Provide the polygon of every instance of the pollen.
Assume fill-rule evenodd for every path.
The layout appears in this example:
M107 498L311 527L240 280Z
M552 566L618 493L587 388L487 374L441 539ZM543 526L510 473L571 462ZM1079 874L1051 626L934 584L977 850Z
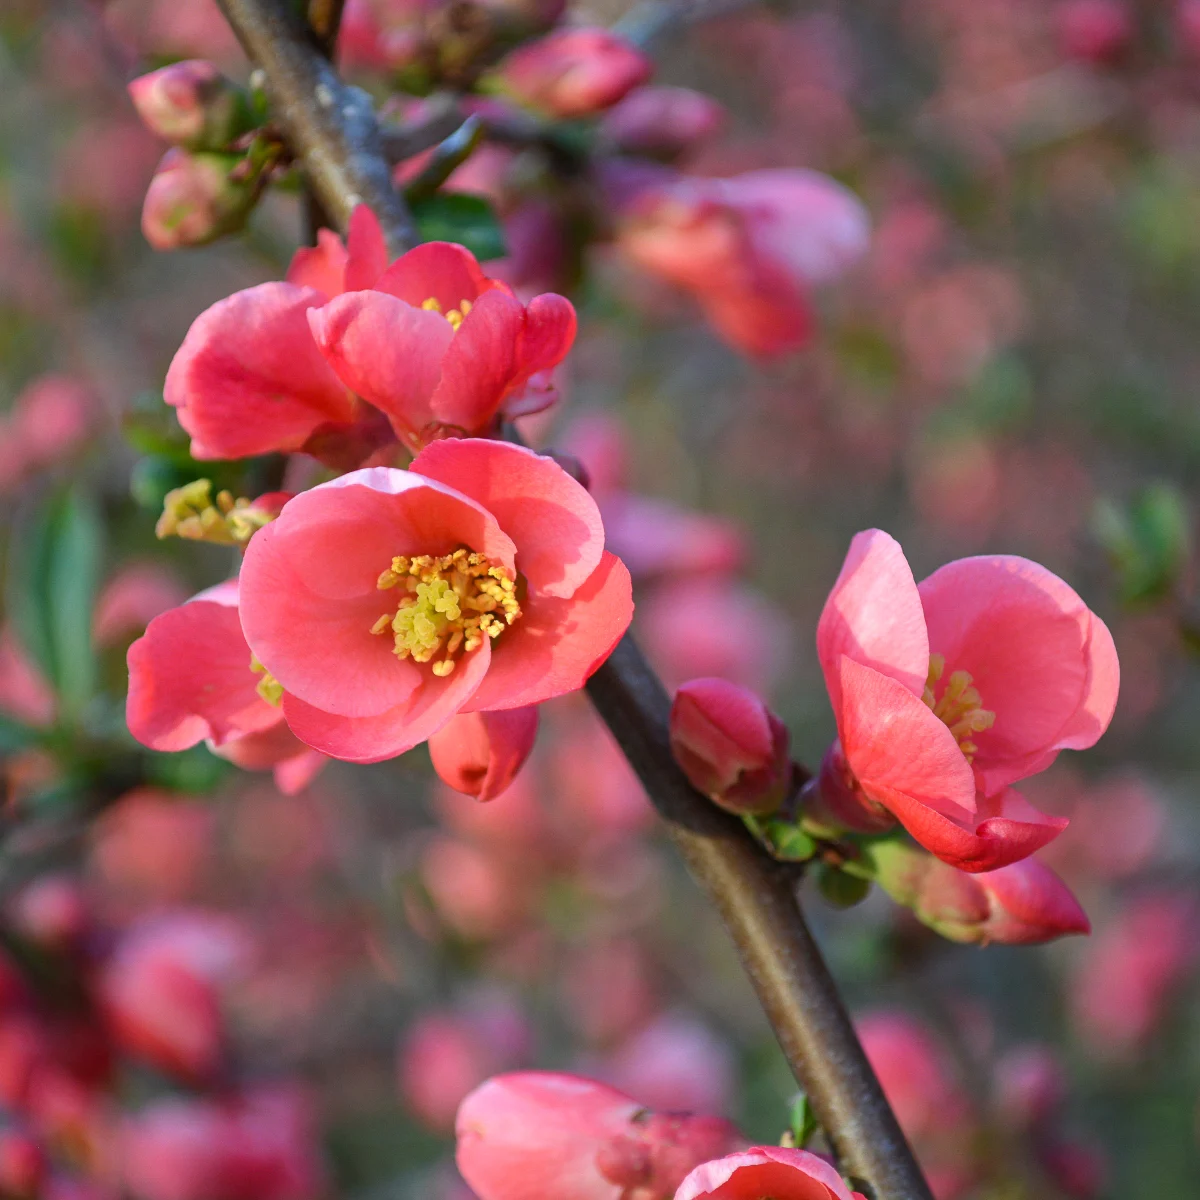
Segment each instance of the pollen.
M456 332L473 307L469 300L463 300L458 309L451 309L443 313L440 302L435 297L430 297L423 302L421 306L424 310L442 314Z
M265 701L273 706L277 707L281 704L283 692L282 686L257 658L252 654L250 662L250 669L253 673L263 675L257 685L256 690L259 696Z
M395 611L382 615L371 628L375 635L391 632L397 657L430 664L434 675L447 676L453 672L459 655L479 649L485 638L496 639L521 616L514 577L507 569L495 565L483 555L462 548L444 556L397 556L378 579L379 590L400 589L404 592Z
M973 739L974 735L990 729L995 721L996 713L982 708L982 699L970 673L961 670L951 673L940 696L936 695L935 688L945 673L945 658L939 654L932 654L930 658L929 670L922 700L949 728L969 763L979 751Z

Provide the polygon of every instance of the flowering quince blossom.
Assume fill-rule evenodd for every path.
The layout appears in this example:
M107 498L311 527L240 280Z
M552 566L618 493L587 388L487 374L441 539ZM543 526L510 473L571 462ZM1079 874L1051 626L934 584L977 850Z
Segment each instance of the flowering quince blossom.
M186 603L154 618L128 651L129 685L125 715L130 732L143 744L158 751L180 751L205 740L213 752L247 770L273 769L278 787L289 795L302 789L323 766L326 758L306 747L285 725L276 684L255 667L238 616L238 582L233 579L198 594Z
M487 432L500 415L511 417L538 411L557 399L547 373L564 358L575 337L575 309L561 296L543 293L524 306L503 282L486 277L469 251L453 243L425 242L388 266L382 232L371 210L359 205L352 216L347 244L325 230L317 247L297 252L284 282L263 283L222 300L197 317L169 369L164 394L192 439L191 453L198 459L236 458L276 451L305 451L339 466L359 466L395 436L414 449L447 431L469 434Z
M1119 666L1109 629L1064 582L1039 565L1015 556L983 556L952 561L917 586L899 544L884 532L873 530L856 535L816 630L818 652L840 735L822 766L819 801L835 822L859 829L881 829L897 818L919 843L949 864L974 872L992 870L1026 857L1059 833L1067 821L1039 813L1008 785L1048 768L1061 749L1083 749L1095 743L1108 726L1118 696Z
M518 709L578 689L611 651L633 618L630 577L620 560L604 550L604 529L594 501L558 464L521 447L482 439L451 439L432 443L406 470L366 467L298 495L250 541L241 573L241 621L250 649L282 689L282 711L292 731L306 743L337 758L367 763L393 757L428 739L457 714Z
M834 1167L822 1158L805 1150L775 1146L756 1146L697 1166L684 1180L675 1194L675 1200L865 1200L861 1193L850 1191Z
M542 1200L550 1195L579 1200L669 1200L693 1167L745 1144L731 1123L721 1118L679 1113L655 1114L619 1090L589 1079L559 1073L530 1071L495 1076L470 1093L460 1105L456 1122L457 1162L460 1172L480 1200Z

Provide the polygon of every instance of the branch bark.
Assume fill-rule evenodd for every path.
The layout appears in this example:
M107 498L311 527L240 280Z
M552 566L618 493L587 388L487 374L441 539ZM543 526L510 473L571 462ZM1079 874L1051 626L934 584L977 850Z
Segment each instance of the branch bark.
M808 1094L844 1171L866 1182L877 1200L932 1200L931 1194L859 1043L836 987L796 903L794 872L771 860L735 818L721 812L691 788L671 755L668 736L669 696L629 634L587 684L591 699L641 779L692 874L720 913L794 1074ZM343 232L355 203L370 203L380 218L394 254L415 242L411 220L391 185L374 116L366 96L340 82L310 34L288 15L286 0L218 0L247 51L264 71L280 124L311 177L314 189Z

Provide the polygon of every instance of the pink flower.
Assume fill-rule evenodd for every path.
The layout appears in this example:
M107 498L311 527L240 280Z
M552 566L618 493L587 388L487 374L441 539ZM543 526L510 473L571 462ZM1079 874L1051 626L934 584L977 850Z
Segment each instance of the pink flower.
M645 188L627 205L618 231L618 245L635 264L693 293L718 333L733 346L753 356L773 356L799 348L808 340L811 324L808 290L841 274L865 252L869 233L868 218L858 198L839 184L815 172L787 169L753 171L727 179L679 177Z
M358 465L394 434L414 448L449 430L476 434L490 429L499 415L516 416L550 405L556 394L545 386L545 374L566 356L575 334L575 311L563 297L545 293L523 306L505 284L485 276L468 250L449 243L425 243L388 266L378 222L362 205L352 217L348 247L327 233L317 248L297 252L285 283L267 283L229 296L196 319L168 372L164 395L191 436L195 458L236 458L273 451L305 450L340 465Z
M152 749L178 752L205 740L213 751L248 770L275 769L277 785L289 793L302 789L324 763L324 758L310 750L288 731L273 683L261 669L256 670L238 616L238 583L235 579L201 593L191 600L152 619L144 635L131 645L127 657L130 678L126 707L127 725L135 738Z
M688 88L665 86L646 86L632 91L605 115L601 125L602 136L618 151L670 160L682 155L717 133L725 121L725 111L722 105L711 97Z
M1106 729L1116 703L1119 669L1110 631L1063 581L1031 561L1011 556L985 556L953 561L917 586L898 542L879 530L857 535L821 616L817 634L818 653L837 720L839 739L822 772L821 795L837 821L877 828L881 812L894 815L921 844L948 863L970 871L988 871L1023 858L1053 838L1067 822L1039 813L1008 786L1051 765L1060 750L1091 747Z
M668 1200L693 1166L733 1149L740 1141L733 1126L721 1119L683 1114L654 1115L619 1091L585 1078L546 1072L525 1072L494 1077L465 1098L457 1119L457 1162L463 1177L481 1200L539 1200L550 1195L580 1200Z
M677 692L670 711L670 741L672 753L693 786L721 806L738 813L769 813L782 804L791 776L788 730L755 693L719 678L703 678L684 683Z
M1064 0L1054 8L1054 17L1061 49L1067 57L1095 64L1110 63L1119 58L1136 33L1135 23L1128 8L1118 0Z
M519 447L488 440L444 440L428 446L406 471L378 467L356 471L297 496L249 544L241 573L241 622L253 653L283 688L283 711L291 730L307 744L339 758L366 763L396 756L430 737L458 713L522 708L579 688L609 654L633 616L629 575L618 559L604 551L601 518L589 494L553 461Z
M25 723L37 727L46 727L54 722L57 710L57 701L52 687L18 641L10 627L0 627L0 711Z
M824 1159L805 1150L773 1146L756 1146L697 1166L685 1179L675 1194L675 1200L866 1200L860 1193L849 1190L836 1170Z
M93 631L97 644L104 646L113 644L132 634L141 634L152 619L187 600L187 591L176 574L166 567L150 561L130 563L119 569L104 585L97 599L93 620Z
M653 73L653 62L631 42L617 34L601 28L578 28L559 30L524 46L509 56L502 67L502 87L514 99L542 110L554 116L568 118L590 115L613 105L634 88L646 82Z
M429 749L434 768L442 780L456 790L485 802L503 793L524 764L533 748L538 729L538 714L536 706L503 711L464 713L454 717L429 738Z
M14 400L7 418L0 420L0 493L13 490L30 474L69 459L85 446L88 435L96 421L97 401L90 389L80 381L67 375L44 375L30 383Z
M142 211L141 228L146 241L156 250L167 251L205 244L240 228L253 206L259 192L256 181L237 172L241 160L233 155L204 152L191 152L172 147L162 158L148 186Z

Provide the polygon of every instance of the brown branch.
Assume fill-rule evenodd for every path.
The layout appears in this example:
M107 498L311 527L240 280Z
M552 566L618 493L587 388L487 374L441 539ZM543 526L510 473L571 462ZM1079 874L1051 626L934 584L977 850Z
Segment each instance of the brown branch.
M877 1200L931 1200L930 1192L862 1050L836 988L797 905L793 873L770 859L735 819L719 811L690 787L671 756L668 738L669 696L628 634L587 685L592 700L641 779L695 879L714 902L734 942L794 1074L806 1091L845 1171L867 1182ZM284 109L277 114L327 208L344 230L355 201L377 202L369 186L388 176L372 114L368 120L357 106L325 101L354 92L338 81L313 41L282 16L287 0L219 0L244 45L267 75L268 91ZM396 215L396 195L387 182L384 211L377 209L395 249L408 245L412 235L406 214Z

